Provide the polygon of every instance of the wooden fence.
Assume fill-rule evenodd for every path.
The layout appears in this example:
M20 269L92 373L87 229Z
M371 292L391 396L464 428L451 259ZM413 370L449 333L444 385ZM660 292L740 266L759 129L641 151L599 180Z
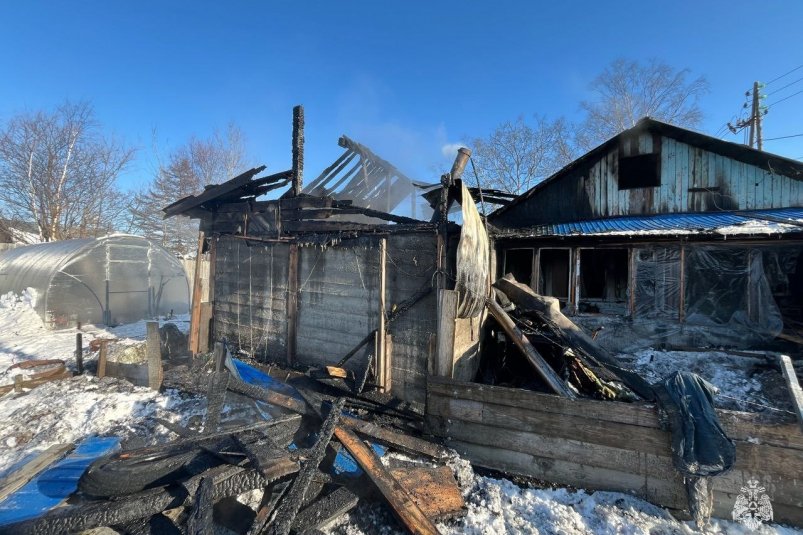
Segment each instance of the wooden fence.
M545 481L588 489L626 492L671 509L687 510L687 500L681 477L673 467L669 431L662 429L655 406L590 400L572 400L525 390L462 382L429 376L427 388L427 426L432 434L446 439L447 444L477 465L512 473L535 477ZM729 519L737 496L750 479L757 479L771 499L776 521L803 527L803 434L794 422L775 424L759 423L759 415L730 411L719 411L720 421L737 448L737 461L732 470L713 479L715 516Z

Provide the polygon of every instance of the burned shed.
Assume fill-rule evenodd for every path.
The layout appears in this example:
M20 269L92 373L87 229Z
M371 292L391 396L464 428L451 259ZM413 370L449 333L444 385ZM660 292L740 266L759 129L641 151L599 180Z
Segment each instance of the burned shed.
M341 366L353 374L371 379L373 385L403 400L424 402L427 373L437 366L438 320L436 289L462 287L463 306L472 284L487 287L487 237L483 254L458 263L460 228L438 215L427 221L391 212L421 213L415 183L392 165L362 145L343 136L339 143L346 151L305 188L303 184L303 152L301 123L294 124L293 169L261 177L262 166L164 208L166 216L186 215L200 220L200 251L210 259L210 299L206 304L194 299L190 347L197 352L207 349L209 340L226 340L231 346L258 361L310 367ZM478 314L486 292L475 292L475 306L453 311L455 315ZM273 200L257 200L261 194L287 187L287 191ZM469 266L486 275L468 282Z
M0 253L0 295L10 291L21 294L29 289L34 289L33 306L48 328L68 328L78 324L115 325L172 313L183 314L189 311L189 289L184 268L178 260L162 247L150 240L141 237L128 235L111 235L100 238L68 240L31 245L13 249Z
M749 346L768 342L777 336L796 337L803 320L803 169L802 163L646 118L569 165L488 217L496 229L500 269L527 283L539 294L557 297L564 309L590 328L615 320L627 320L601 334L601 340L623 345L641 339L657 344Z

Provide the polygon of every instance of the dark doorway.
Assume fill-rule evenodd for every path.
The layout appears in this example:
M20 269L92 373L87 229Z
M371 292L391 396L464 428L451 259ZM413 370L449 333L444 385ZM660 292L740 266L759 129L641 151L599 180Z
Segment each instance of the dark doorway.
M538 293L542 295L557 297L561 300L561 305L565 306L569 296L570 264L570 249L548 249L542 248L539 252L540 257Z
M626 308L628 281L628 251L624 249L580 249L580 286L578 300L579 311L586 312L625 313Z
M533 261L534 253L534 249L510 249L505 251L504 274L512 273L518 282L529 285L532 283Z

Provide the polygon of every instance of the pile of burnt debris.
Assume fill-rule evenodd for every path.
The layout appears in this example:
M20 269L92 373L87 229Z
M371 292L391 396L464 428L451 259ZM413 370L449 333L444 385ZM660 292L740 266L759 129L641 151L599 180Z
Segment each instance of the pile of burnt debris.
M290 371L265 373L262 369L233 358L224 343L217 343L211 356L165 370L163 386L207 396L207 410L201 432L163 420L157 421L178 438L160 445L124 450L96 460L83 474L68 506L56 508L45 516L6 527L7 532L41 534L73 533L103 527L126 534L167 533L209 534L220 532L221 527L234 533L263 534L315 533L361 503L382 501L388 505L402 526L413 533L439 533L434 522L463 514L466 506L445 449L420 437L421 415L409 406L380 394L359 392L361 382L335 368L304 373ZM246 423L226 420L224 407L238 403L250 403L261 416ZM244 504L248 495L251 507Z

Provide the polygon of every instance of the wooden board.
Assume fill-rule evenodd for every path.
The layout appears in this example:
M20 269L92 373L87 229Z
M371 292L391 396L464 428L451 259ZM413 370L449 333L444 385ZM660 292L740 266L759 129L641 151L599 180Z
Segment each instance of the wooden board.
M437 354L434 369L431 370L431 374L443 377L452 378L454 359L455 319L457 314L458 294L456 291L441 289L437 292L438 306Z
M0 479L0 503L10 495L22 487L35 477L54 462L64 456L65 453L73 448L74 444L57 444L50 447L37 455L23 466L8 475L7 477Z
M190 353L194 356L198 354L198 347L200 323L200 310L202 292L201 283L201 275L202 255L205 236L203 232L199 232L198 245L197 247L195 268L193 280L193 286L191 302L191 307L190 330L188 339L189 349Z
M150 321L145 323L147 331L146 338L146 352L148 360L147 366L148 372L148 386L154 390L160 390L163 379L163 371L161 353L161 345L159 329L159 323L155 321Z
M433 468L402 468L390 470L392 475L410 494L414 501L429 519L434 520L451 517L459 514L465 510L465 503L458 485L450 468L443 466Z
M342 427L336 427L335 436L351 454L384 496L395 513L411 533L436 535L440 533L434 525L419 507L414 500L401 484L387 471L374 453L352 432Z

